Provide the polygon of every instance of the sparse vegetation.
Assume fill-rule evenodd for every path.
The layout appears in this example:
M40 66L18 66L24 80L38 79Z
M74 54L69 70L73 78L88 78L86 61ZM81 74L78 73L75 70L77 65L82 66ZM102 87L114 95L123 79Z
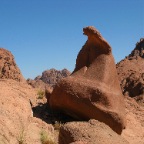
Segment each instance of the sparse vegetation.
M37 93L38 97L38 99L43 99L45 95L45 92L41 90L40 89Z
M43 129L40 134L40 139L42 144L57 144L54 142L54 138L45 131Z
M56 121L54 125L53 124L54 129L59 131L61 126L62 126L62 123L57 121Z
M18 139L17 137L18 143L19 144L24 144L24 130L22 130L21 133L20 132Z

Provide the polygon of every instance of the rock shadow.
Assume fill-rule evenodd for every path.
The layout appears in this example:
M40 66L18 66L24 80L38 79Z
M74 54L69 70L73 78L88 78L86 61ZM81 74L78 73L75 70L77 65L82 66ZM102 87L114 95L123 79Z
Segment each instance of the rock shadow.
M33 118L34 117L38 118L49 124L56 124L57 122L62 124L68 122L77 121L79 121L65 114L56 112L53 112L50 108L47 103L38 103L38 105L34 107L32 107L33 114Z

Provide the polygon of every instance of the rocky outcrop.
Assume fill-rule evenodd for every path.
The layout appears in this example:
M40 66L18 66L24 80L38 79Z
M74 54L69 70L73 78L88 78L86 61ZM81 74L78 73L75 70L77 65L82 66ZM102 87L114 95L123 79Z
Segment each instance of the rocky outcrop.
M8 50L1 48L0 49L0 79L12 79L18 81L25 81L20 71L15 62L14 57Z
M21 144L25 143L36 144L41 144L41 134L40 134L43 130L51 136L51 138L54 137L54 130L52 126L52 125L47 124L41 120L33 117L33 115L32 106L36 106L37 102L36 97L37 99L37 94L35 90L30 87L25 81L21 73L14 60L14 58L12 54L8 51L4 49L0 49L0 80L0 143L3 144Z
M66 77L70 75L70 71L69 71L66 69L61 70L57 70L53 68L54 69L47 70L42 73L42 76L39 76L34 79L37 80L41 80L45 83L52 87L54 87L58 81L62 80L61 79Z
M129 60L133 59L137 59L139 57L144 58L144 38L141 38L139 42L136 43L136 46L129 56L127 57Z
M106 125L105 124L95 120L91 120L88 122L71 122L66 124L60 128L59 143L60 144L70 144L68 143L75 144L107 144L105 143L112 144L129 144L126 140L119 135L113 131L112 132L111 128Z
M137 144L135 143L143 144L144 142L144 108L140 106L144 106L144 40L143 38L138 42L137 42L135 47L133 51L116 65L119 78L121 85L122 90L124 95L125 95L126 117L127 123L127 127L122 133L122 137L123 137L128 140L130 144Z
M144 39L140 39L140 42L137 43L135 48L134 49L131 53L131 54L121 61L116 65L119 78L119 79L121 83L121 87L124 95L127 95L131 97L141 96L144 95Z
M112 55L110 46L97 30L93 27L87 27L83 29L84 34L88 36L88 40L87 41L80 51L77 57L75 70L73 72L70 76L61 80L56 86L53 91L49 101L49 104L52 109L56 111L60 111L66 113L71 116L76 118L82 120L96 119L108 125L115 131L120 134L125 127L125 114L123 97L117 75L114 59Z

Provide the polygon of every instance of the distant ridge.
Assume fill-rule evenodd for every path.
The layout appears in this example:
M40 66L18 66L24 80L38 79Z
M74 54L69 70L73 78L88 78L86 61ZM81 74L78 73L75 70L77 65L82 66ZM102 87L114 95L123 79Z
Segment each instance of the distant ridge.
M45 89L45 87L49 86L50 87L54 87L59 80L61 80L61 79L66 77L70 75L72 73L66 69L58 70L57 70L53 68L49 70L45 70L44 73L43 71L41 77L40 75L35 78L34 80L30 79L27 80L28 84L30 84L32 87L36 88Z

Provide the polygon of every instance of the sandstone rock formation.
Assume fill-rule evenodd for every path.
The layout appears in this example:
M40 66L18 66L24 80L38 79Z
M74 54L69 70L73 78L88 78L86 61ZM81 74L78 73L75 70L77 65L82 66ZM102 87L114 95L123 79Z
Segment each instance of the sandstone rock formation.
M113 131L112 132L111 128L106 125L105 124L95 120L91 120L88 122L71 122L66 124L60 128L59 143L60 144L70 144L68 143L75 144L110 144L129 144L126 140L119 135Z
M144 95L144 39L140 39L140 42L137 43L136 46L129 56L122 60L116 65L119 78L119 79L121 83L121 87L124 95L129 95L131 97L139 96Z
M0 49L0 79L12 79L18 81L25 81L20 71L15 62L13 55L8 50L1 48Z
M68 77L63 79L58 83L54 89L50 98L49 104L52 109L56 111L60 111L66 113L71 116L76 118L82 120L96 119L107 124L115 131L120 134L125 127L125 114L123 97L117 76L117 73L113 56L112 55L110 46L97 30L93 27L87 27L83 29L84 34L88 36L88 40L87 41L80 51L77 57L75 70L73 71L72 75Z

